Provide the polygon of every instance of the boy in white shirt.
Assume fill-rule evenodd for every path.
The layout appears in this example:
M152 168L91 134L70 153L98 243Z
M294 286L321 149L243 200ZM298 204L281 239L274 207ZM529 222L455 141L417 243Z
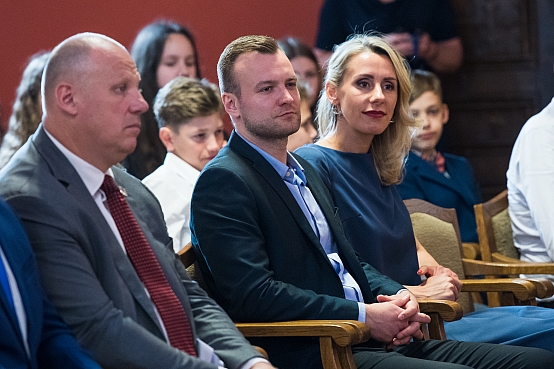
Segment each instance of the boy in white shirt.
M164 86L158 93L155 99L153 109L160 128L159 135L168 152L162 165L142 181L154 194L160 202L169 234L172 238L175 252L184 247L190 240L190 202L193 189L200 172L209 161L214 158L225 143L221 100L216 86L204 80L181 77L177 77Z

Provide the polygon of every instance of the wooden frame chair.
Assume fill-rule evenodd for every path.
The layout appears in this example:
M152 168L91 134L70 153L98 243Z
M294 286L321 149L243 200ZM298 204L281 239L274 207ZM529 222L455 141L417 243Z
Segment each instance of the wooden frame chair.
M324 369L356 369L352 354L351 346L369 340L370 336L370 329L363 323L352 320L335 321L319 320L305 320L303 321L293 321L262 323L236 323L237 327L245 337L284 337L288 336L305 337L319 337L321 357ZM462 318L462 309L458 303L448 301L444 302L430 300L420 304L420 310L430 315L433 322L423 329L425 337L430 338L445 339L443 321L452 321ZM202 288L206 289L202 276L196 262L196 256L190 242L178 253L180 258L191 278L197 281Z
M493 198L481 204L476 204L474 208L482 262L489 262L494 269L496 276L527 274L554 274L554 263L532 263L519 260L519 253L513 242L511 222L508 210L508 191L504 190ZM554 287L550 281L542 280L532 280L537 286L537 297L542 298L552 296L554 292Z
M537 288L533 282L522 279L497 278L493 279L464 279L468 277L483 275L496 275L495 270L478 260L467 259L463 257L463 249L455 210L442 208L420 199L404 200L410 214L415 233L418 239L427 250L440 264L449 268L458 274L463 283L462 292L498 292L500 297L497 305L536 305L536 298ZM458 301L462 306L465 314L473 311L473 303L471 294L462 293Z

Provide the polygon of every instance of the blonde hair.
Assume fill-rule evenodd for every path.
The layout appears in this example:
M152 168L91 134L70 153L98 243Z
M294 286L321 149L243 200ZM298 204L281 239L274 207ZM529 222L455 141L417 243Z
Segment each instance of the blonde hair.
M405 161L411 145L411 127L417 125L408 112L411 89L409 66L405 59L385 40L375 35L359 34L353 36L343 43L335 47L333 54L329 60L324 85L330 84L336 87L340 87L349 64L353 57L366 51L385 56L391 61L398 81L398 97L392 121L383 133L374 137L371 146L370 151L373 155L375 166L378 174L383 185L395 184L400 182ZM337 121L337 115L334 107L329 100L326 93L322 93L318 102L316 120L319 126L320 137L331 135L336 131Z

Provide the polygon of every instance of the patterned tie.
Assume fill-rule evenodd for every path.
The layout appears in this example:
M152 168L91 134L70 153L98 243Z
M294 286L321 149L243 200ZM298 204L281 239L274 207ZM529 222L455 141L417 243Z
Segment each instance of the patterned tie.
M421 157L424 160L428 162L436 168L439 173L444 173L445 171L445 160L443 156L440 152L436 151L434 153L430 155L422 154Z
M108 207L119 231L128 255L139 277L148 291L161 317L167 332L171 345L195 357L196 353L190 322L184 309L171 287L154 253L118 187L111 176L106 175L101 188L106 195Z

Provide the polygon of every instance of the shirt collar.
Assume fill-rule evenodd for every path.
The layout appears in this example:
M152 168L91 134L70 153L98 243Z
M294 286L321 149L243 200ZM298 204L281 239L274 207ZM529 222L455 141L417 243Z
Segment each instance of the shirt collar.
M286 174L290 167L298 176L305 184L307 182L302 167L294 157L287 150L287 165L284 164L277 159L246 139L235 130L235 133L239 135L243 140L264 157L269 163L277 172L284 181Z
M113 177L112 169L110 168L104 173L92 165L70 151L45 129L47 136L51 139L54 144L62 153L65 156L75 169L89 192L93 197L98 191L104 180L104 176L107 174Z

